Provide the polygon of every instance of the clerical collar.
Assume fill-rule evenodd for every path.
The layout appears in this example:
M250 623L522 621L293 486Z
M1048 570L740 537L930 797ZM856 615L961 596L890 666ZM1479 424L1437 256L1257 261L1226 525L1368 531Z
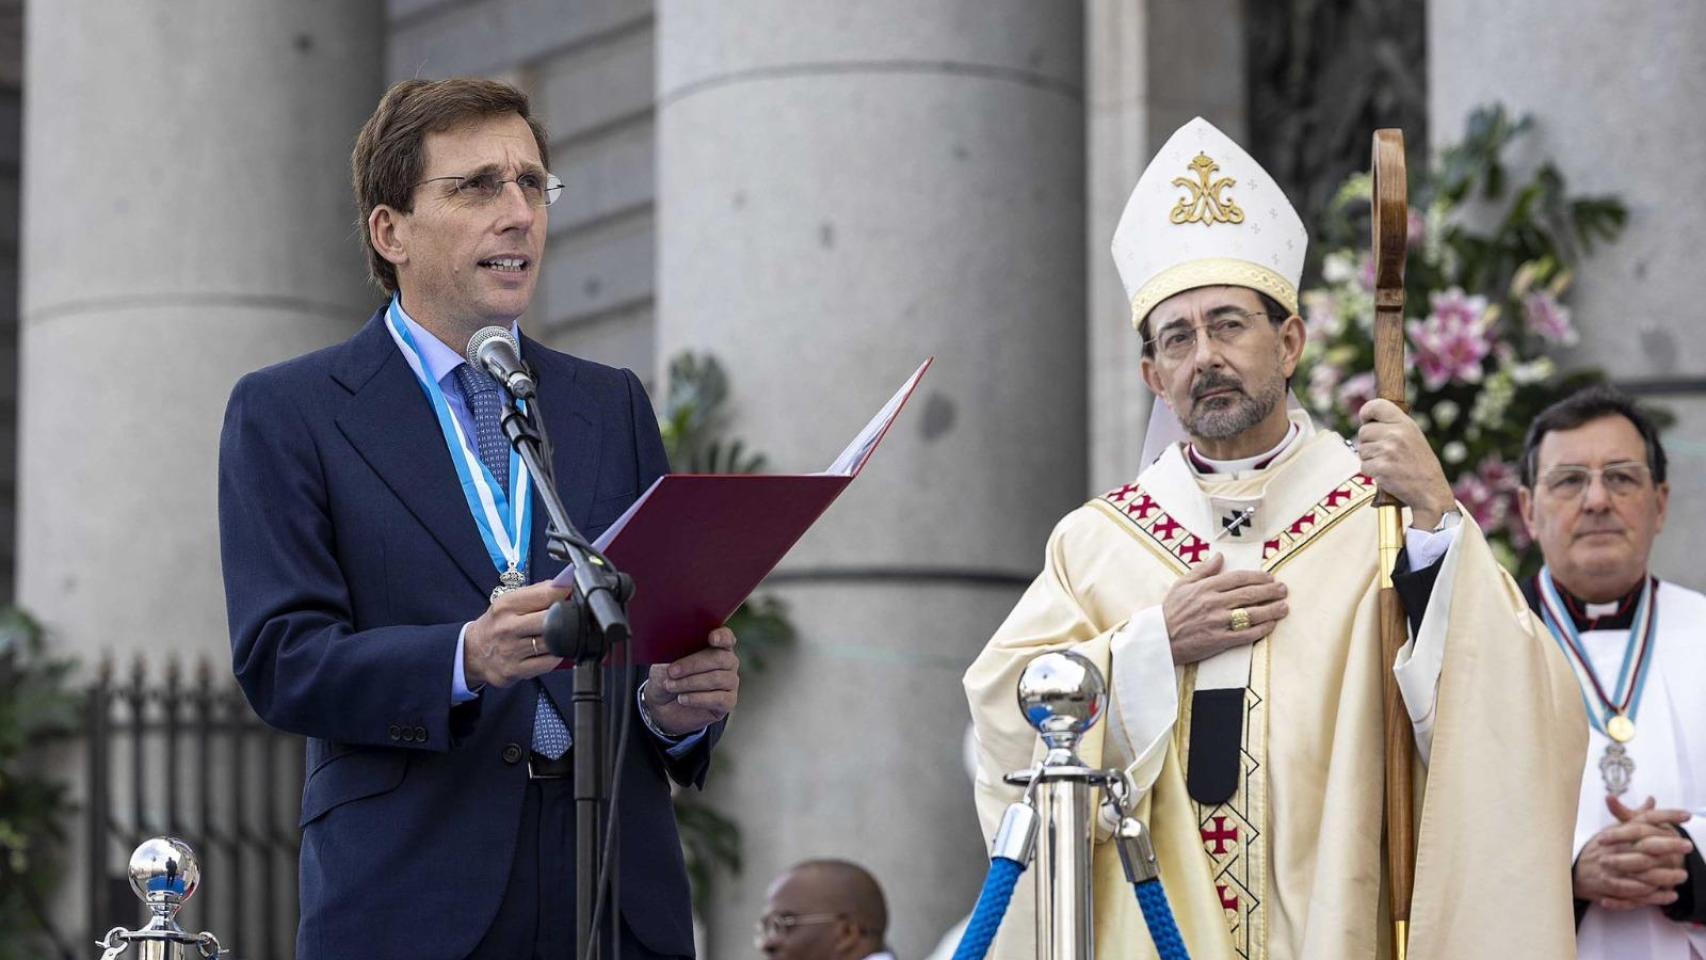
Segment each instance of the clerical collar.
M1554 585L1578 632L1583 633L1595 630L1627 630L1632 626L1643 585L1640 581L1625 595L1615 600L1604 603L1590 603L1577 597L1554 580ZM1538 596L1538 575L1533 582Z
M1272 464L1287 448L1299 434L1298 424L1292 421L1286 434L1276 446L1256 456L1231 460L1215 460L1202 456L1193 444L1188 444L1185 451L1187 460L1197 474L1236 474L1263 469Z

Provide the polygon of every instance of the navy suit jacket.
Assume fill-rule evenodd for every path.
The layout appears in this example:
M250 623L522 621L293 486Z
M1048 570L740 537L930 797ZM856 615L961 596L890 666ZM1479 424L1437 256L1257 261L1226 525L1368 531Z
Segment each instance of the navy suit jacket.
M508 879L528 776L525 761L534 719L534 683L487 689L473 702L451 706L453 658L460 629L484 611L497 574L469 514L445 441L420 385L385 327L381 309L350 341L243 377L230 397L220 447L219 502L222 554L235 674L256 712L272 726L309 737L301 819L299 959L359 955L377 960L458 960L470 953L493 920ZM537 374L540 401L555 448L555 471L570 518L592 539L668 468L653 412L636 376L525 342L523 352ZM688 889L667 780L701 786L720 724L683 758L670 758L637 718L621 777L619 902L624 918L640 942L665 955L692 956ZM562 568L545 554L545 510L535 505L529 565L532 580L544 579ZM571 670L546 675L543 686L569 721ZM611 687L635 711L633 691Z

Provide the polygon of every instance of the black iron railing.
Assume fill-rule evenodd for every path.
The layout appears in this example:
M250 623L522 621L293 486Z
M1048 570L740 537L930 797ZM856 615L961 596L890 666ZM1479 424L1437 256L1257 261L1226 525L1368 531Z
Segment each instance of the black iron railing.
M110 659L99 666L87 697L86 871L89 936L95 939L115 925L133 926L141 906L129 889L125 869L129 852L143 839L160 833L184 838L199 854L205 884L178 917L186 930L211 930L238 960L272 960L292 957L297 913L296 866L300 835L296 823L304 773L302 741L263 725L225 673L201 659L190 678L176 658L153 670L139 658L121 678Z

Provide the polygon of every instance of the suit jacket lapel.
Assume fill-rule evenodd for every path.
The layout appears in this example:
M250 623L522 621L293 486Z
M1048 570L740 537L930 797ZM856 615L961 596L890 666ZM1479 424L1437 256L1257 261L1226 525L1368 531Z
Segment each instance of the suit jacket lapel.
M591 416L595 399L579 377L580 360L551 350L524 336L522 354L537 376L539 407L545 414L553 448L553 467L559 492L571 520L585 536L600 455L598 431ZM554 577L566 565L548 555L546 538L547 512L536 502L532 519L532 538L530 548L530 579L537 581ZM538 680L564 720L573 729L572 706L573 670L559 670L542 675ZM632 694L612 688L605 692L608 697L628 696Z
M539 408L544 412L553 448L553 467L559 492L570 519L583 534L590 512L600 453L597 429L590 415L594 399L579 380L579 360L547 349L535 341L523 337L523 354L537 375ZM533 512L530 550L530 579L536 581L555 575L565 565L548 556L546 539L547 511L536 501Z
M472 518L438 422L415 376L385 328L382 308L348 345L344 359L332 374L352 395L347 408L336 421L359 454L456 563L474 588L484 595L496 582L497 574Z

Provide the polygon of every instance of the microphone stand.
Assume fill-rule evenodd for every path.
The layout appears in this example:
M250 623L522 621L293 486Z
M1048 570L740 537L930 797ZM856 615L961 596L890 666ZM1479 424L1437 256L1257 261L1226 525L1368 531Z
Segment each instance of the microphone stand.
M605 697L602 662L615 645L629 641L630 627L625 606L633 591L632 579L616 570L574 527L558 493L551 464L550 446L536 396L529 401L529 410L524 412L506 387L506 407L501 420L504 433L523 460L548 517L547 554L574 568L574 587L571 596L552 605L546 616L545 640L548 650L575 662L572 697L574 746L573 793L576 815L576 943L591 944L602 857L600 827L607 790L602 769L607 747L603 718ZM603 952L613 955L618 946L612 941ZM613 915L618 908L614 902L608 905Z

